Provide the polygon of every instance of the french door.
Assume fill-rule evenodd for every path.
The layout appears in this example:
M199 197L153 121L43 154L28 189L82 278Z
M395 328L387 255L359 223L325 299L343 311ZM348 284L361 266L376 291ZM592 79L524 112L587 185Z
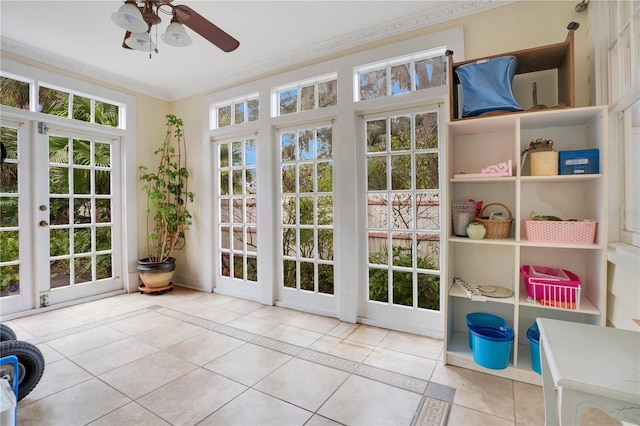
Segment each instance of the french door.
M442 266L441 249L443 221L441 166L443 148L442 138L441 107L432 106L370 115L363 120L360 137L365 166L363 180L365 188L366 234L366 269L363 274L367 285L361 288L361 302L360 316L364 322L386 327L397 328L416 333L442 337L443 321L442 311L444 291L440 283Z
M333 126L330 122L313 125L282 129L278 132L278 154L280 158L279 180L280 210L278 280L277 300L280 305L300 310L333 316L337 316L337 304L334 274L334 217Z
M2 137L9 157L2 166L0 237L2 248L0 259L3 283L0 301L3 315L54 305L122 289L121 234L120 219L120 139L107 135L82 133L72 129L48 127L43 123L29 122L16 125L2 123Z
M216 291L226 294L255 300L259 300L258 271L258 245L257 224L258 220L257 147L256 137L237 137L229 140L214 142L214 162L216 169L215 183L217 182L215 193L217 212L215 216L217 220L216 269Z

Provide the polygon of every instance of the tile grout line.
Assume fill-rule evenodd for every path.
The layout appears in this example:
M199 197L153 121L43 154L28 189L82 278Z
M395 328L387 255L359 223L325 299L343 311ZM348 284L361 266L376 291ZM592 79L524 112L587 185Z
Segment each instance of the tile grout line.
M92 329L118 321L134 317L148 312L148 308L144 308L133 311L112 317L94 321L50 334L45 336L35 337L32 339L26 340L28 343L35 344L45 343L49 341L68 336Z
M441 407L432 407L432 403L441 404L446 404L446 412L441 419L445 425L452 402L427 395L427 388L430 381L416 378L388 370L375 367L322 352L273 339L183 312L159 305L153 305L148 307L74 327L62 331L28 340L33 344L44 343L60 338L140 315L152 311L218 333L249 343L279 352L297 358L342 371L417 394L422 395L422 399L417 409L411 426L419 426L418 421L424 417L426 410Z
M286 354L291 356L350 373L382 383L422 395L426 390L429 381L427 381L387 370L378 368L303 347L291 344L241 330L209 320L204 319L165 307L158 310L159 313L194 324L225 335Z

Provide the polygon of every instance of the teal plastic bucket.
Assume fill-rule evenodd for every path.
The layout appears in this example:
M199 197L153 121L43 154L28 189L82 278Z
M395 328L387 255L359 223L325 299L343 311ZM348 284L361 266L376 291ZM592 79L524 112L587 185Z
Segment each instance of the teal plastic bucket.
M472 336L473 352L474 361L481 366L491 369L505 369L508 365L512 346L514 338L514 331L509 327L490 325L478 325L469 327Z
M541 374L540 353L539 341L540 337L540 333L536 322L534 322L532 326L528 329L527 333L527 337L530 342L530 346L531 358L532 369L539 374Z
M502 318L498 316L492 314L481 312L477 312L473 313L470 313L466 315L468 331L471 327L485 325L491 325L501 327L509 327L507 322ZM471 331L468 332L469 347L473 349L473 341Z

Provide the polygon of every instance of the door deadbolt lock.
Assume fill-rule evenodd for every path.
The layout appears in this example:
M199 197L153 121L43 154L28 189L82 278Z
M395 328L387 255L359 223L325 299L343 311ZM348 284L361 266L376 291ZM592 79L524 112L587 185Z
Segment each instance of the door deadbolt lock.
M39 226L44 227L48 226L48 222L47 222L43 220L39 222Z
M39 208L40 211L45 211L47 210L47 206L45 205L40 205Z

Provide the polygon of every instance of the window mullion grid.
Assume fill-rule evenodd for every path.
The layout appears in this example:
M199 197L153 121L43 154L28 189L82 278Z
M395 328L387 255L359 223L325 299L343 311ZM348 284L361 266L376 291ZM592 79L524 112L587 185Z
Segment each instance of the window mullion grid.
M29 110L35 112L40 112L39 92L40 86L38 80L34 80L30 85L30 90L29 99L30 106Z
M388 305L393 306L393 290L394 282L393 275L394 271L393 258L393 236L394 232L393 221L393 205L394 201L393 182L393 172L391 134L391 119L387 117L385 119L386 144L387 174L387 237L386 235L388 251L387 255L388 287ZM387 66L387 89L390 90L390 66Z
M386 208L387 212L387 245L388 249L387 258L388 282L388 300L390 304L392 300L392 270L391 272L393 258L392 253L393 248L391 235L392 235L393 200L392 187L392 178L393 172L392 167L391 144L391 124L389 118L385 118L385 130L386 156L385 154L387 165L387 188L386 193L387 203Z
M417 89L416 82L416 77L417 73L416 69L415 60L412 58L409 63L410 87L410 91L414 93ZM415 114L412 114L412 124L414 119ZM413 132L413 125L412 127L412 134ZM412 138L412 140L416 140L414 139Z
M73 118L73 114L74 96L76 96L72 93L68 93L68 107L67 118Z
M418 267L418 247L417 243L418 237L417 229L418 225L417 210L418 212L417 199L417 176L418 174L416 156L417 151L416 144L415 121L415 113L411 113L410 118L411 162L411 206L412 231L411 229L412 240L411 244L412 250L412 286L413 294L412 307L417 309L418 297L417 271ZM411 63L411 69L413 69L413 60ZM413 77L411 77L412 85L413 86Z

